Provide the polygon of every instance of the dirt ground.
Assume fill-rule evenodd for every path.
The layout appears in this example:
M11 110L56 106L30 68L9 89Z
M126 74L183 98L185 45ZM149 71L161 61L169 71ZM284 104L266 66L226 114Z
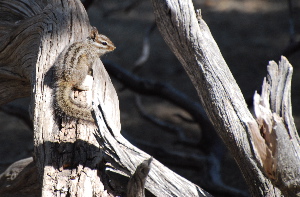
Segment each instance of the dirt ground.
M259 89L266 74L266 66L270 60L278 60L284 49L289 45L290 35L289 17L287 1L271 0L193 0L195 9L201 9L203 18L208 25L223 55L246 99L251 99L255 91ZM111 12L106 16L107 11L123 3L121 0L103 0L94 2L88 11L92 25L97 27L100 32L108 36L115 44L117 48L113 53L107 55L103 58L110 60L129 70L134 69L134 64L141 54L143 38L147 30L155 20L152 9L150 0L143 0L135 8L128 12L123 11ZM137 111L134 100L135 96L130 90L126 89L116 80L112 79L117 90L120 102L122 132L132 138L151 143L158 147L162 147L169 151L177 151L183 153L191 151L201 154L201 150L187 148L176 144L176 136L166 132L144 120ZM151 49L149 58L138 71L139 76L168 83L186 94L194 100L198 102L198 97L194 88L179 62L164 42L156 28L150 36L150 43ZM15 161L32 155L33 149L32 131L21 120L0 111L0 172L4 171L8 165ZM188 136L198 140L201 136L201 132L195 124L188 124L173 114L179 114L188 117L186 112L158 98L142 96L142 102L146 111L171 123L183 126ZM297 80L300 75L300 52L296 52L288 58L294 68L294 75L292 83L292 100L294 117L298 130L300 125L300 80ZM244 190L248 190L239 172L238 168L228 153L224 159L224 165L221 171L225 182L229 185ZM196 184L202 185L201 175L194 169L180 167L175 163L165 163L169 167ZM300 2L293 0L294 7L295 29L296 33L300 32ZM29 98L13 102L24 109L28 108ZM299 40L299 34L295 38Z

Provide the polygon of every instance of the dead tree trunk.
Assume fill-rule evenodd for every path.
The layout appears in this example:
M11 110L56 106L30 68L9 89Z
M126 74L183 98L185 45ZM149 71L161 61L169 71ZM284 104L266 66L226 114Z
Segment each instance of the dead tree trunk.
M32 95L31 109L34 125L35 158L18 161L0 175L0 195L11 193L41 196L112 196L125 194L128 179L134 172L139 163L151 157L130 144L120 133L120 126L118 100L116 93L100 60L96 61L93 67L93 107L96 124L87 124L82 121L76 121L58 117L53 110L53 65L60 52L69 44L86 38L91 29L87 15L80 1L39 0L41 1L4 0L0 1L0 44L1 48L0 59L0 105L19 97ZM205 23L199 13L197 18L191 1L171 0L167 2L152 0L158 24L162 33L170 47L182 63L198 91L200 99L216 129L233 154L245 177L253 196L278 196L282 194L289 196L299 196L299 140L291 117L290 100L290 66L286 66L282 69L270 69L271 97L270 111L267 110L268 90L260 97L256 96L257 120L250 114L243 97ZM145 184L146 190L156 196L210 196L207 192L176 174L153 159L148 177ZM281 84L278 94L273 92L277 84ZM264 109L270 117L261 116ZM276 83L283 76L287 76L282 82ZM29 176L33 172L37 172L39 176ZM78 92L78 97L85 96ZM292 151L295 154L286 154Z
M291 72L292 68L284 58L278 69L276 68L269 69L271 90L266 90L263 96L264 100L264 104L268 103L268 94L271 94L271 109L269 109L268 117L261 111L256 121L248 109L242 94L208 28L201 15L200 10L196 14L191 0L184 1L176 0L164 1L156 0L152 0L157 23L160 31L169 46L181 63L189 76L195 87L208 116L219 134L233 155L241 170L253 196L280 196L281 193L287 196L300 196L299 178L300 180L300 162L299 137L296 131L291 114L290 89ZM273 116L272 113L278 114ZM265 119L269 120L267 123Z
M2 0L0 4L0 33L1 51L0 72L2 77L0 83L0 100L2 104L22 96L32 95L31 111L34 124L34 137L35 155L34 160L28 159L12 164L0 177L0 195L13 193L18 195L45 196L113 196L125 194L128 179L135 171L137 166L146 159L151 157L133 146L120 135L120 126L118 100L117 96L109 77L100 60L96 61L93 66L93 98L96 124L88 124L82 120L77 121L59 118L54 111L53 106L53 65L63 49L71 43L87 38L91 29L86 12L79 0L70 1L48 0L35 1L9 0ZM187 196L210 196L207 192L176 174L153 159L149 176L146 183L147 190L156 196L179 196L183 194ZM39 176L32 176L30 184L26 181L32 172L36 172ZM78 98L86 96L78 93Z

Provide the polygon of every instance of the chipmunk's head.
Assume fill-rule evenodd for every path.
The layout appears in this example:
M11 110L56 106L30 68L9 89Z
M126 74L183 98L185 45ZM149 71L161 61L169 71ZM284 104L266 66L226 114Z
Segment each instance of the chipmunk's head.
M108 52L112 51L116 48L110 39L108 38L104 35L99 34L96 28L94 27L93 27L91 35L88 39L92 41L92 45L98 49L96 50L99 50L100 55L102 55Z

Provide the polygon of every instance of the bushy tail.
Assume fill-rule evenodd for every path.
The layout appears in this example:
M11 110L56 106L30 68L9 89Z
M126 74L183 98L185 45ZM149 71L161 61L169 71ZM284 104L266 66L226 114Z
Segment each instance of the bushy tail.
M57 113L61 116L65 115L70 117L71 118L82 119L84 120L93 122L94 120L91 113L91 109L83 106L76 102L71 98L72 88L67 82L59 82L56 87L55 96L56 103L55 104L55 109L59 112Z

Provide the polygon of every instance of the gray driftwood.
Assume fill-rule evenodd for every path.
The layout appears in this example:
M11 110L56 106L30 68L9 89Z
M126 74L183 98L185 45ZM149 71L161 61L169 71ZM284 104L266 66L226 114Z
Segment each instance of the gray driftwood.
M0 5L0 75L0 105L19 97L32 95L31 109L34 126L34 135L35 157L15 163L0 176L0 194L3 196L17 190L32 196L112 196L125 194L129 177L135 172L138 165L150 156L130 144L120 133L120 127L118 98L100 59L94 63L93 106L96 125L57 117L53 110L53 65L60 52L70 43L86 38L91 28L86 12L79 0L70 1L48 0L33 1L11 0L1 0ZM163 36L190 76L209 117L241 168L253 196L279 196L283 194L290 196L299 196L299 141L291 115L290 102L290 93L291 65L270 69L270 112L267 104L268 90L260 97L256 95L256 120L248 110L241 92L229 70L207 26L199 13L197 18L191 1L172 0L166 1L152 0L158 25ZM155 196L210 196L207 192L173 172L154 159L145 184L147 192ZM270 117L261 116L261 109L265 110ZM27 179L30 173L36 175ZM284 65L288 65L287 61L283 59ZM294 152L294 156L286 153ZM85 97L78 92L79 97ZM270 146L271 142L277 146ZM260 131L265 132L262 136Z

